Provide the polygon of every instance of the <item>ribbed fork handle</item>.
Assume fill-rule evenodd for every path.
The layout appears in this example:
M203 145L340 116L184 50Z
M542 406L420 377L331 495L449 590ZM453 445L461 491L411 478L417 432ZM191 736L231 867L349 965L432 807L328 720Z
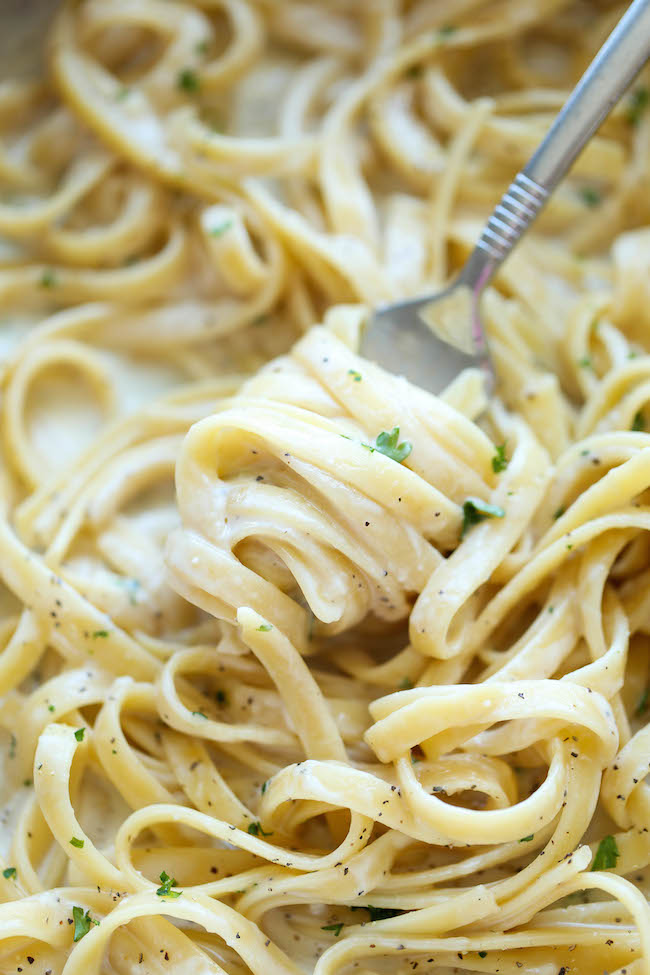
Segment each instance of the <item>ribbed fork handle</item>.
M537 150L523 171L518 173L488 221L474 250L459 278L478 296L537 216L555 187L568 170L586 144L630 84L650 55L650 0L634 0L583 76Z

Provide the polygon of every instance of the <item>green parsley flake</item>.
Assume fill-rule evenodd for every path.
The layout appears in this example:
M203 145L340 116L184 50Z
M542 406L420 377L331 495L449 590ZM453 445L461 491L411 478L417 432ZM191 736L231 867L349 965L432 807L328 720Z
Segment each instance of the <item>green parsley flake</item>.
M479 957L484 958L487 956L487 952L485 951L479 951L478 953Z
M455 26L450 24L441 26L437 32L437 36L440 40L448 37L455 33L459 29Z
M261 836L265 837L268 836L273 835L273 832L265 832L262 827L259 821L249 823L247 830L248 833L255 836Z
M397 909L377 907L370 905L354 907L349 908L353 911L365 910L369 912L371 922L382 920L402 915L404 913L401 909Z
M637 411L635 415L630 430L636 432L641 432L645 430L645 421L644 416L642 411Z
M85 841L73 836L69 841L72 846L79 849L83 849Z
M461 532L461 540L470 528L487 518L504 518L505 512L501 507L493 505L476 497L470 497L463 503L463 520Z
M564 506L560 506L555 512L553 515L554 520L558 520L565 512L565 510L566 510Z
M602 195L598 190L591 186L585 186L580 188L579 195L585 205L590 208L596 208L602 201Z
M636 709L636 714L640 715L647 710L649 701L650 693L650 688L646 687L640 699Z
M614 868L620 855L617 845L615 837L611 835L608 835L600 841L591 870L594 871Z
M362 379L362 374L357 371L353 369L349 369L347 374L352 376L355 382L360 382Z
M191 69L185 68L178 74L177 81L177 87L181 90L190 93L195 93L200 89L199 80L195 72Z
M647 108L650 101L650 90L645 87L641 87L633 91L629 99L625 116L627 122L632 126L637 126Z
M79 941L89 932L91 924L99 926L99 922L91 917L89 911L84 912L83 907L78 906L74 906L72 910L74 925L74 929L73 940L75 943Z
M331 925L322 926L320 930L328 931L332 931L336 937L338 937L344 925L341 921L340 923L336 923Z
M578 360L578 365L582 368L593 368L592 360L589 356L585 356Z
M56 709L54 705L53 704L49 704L51 705L48 705L48 711L51 712L55 712Z
M16 867L8 867L2 870L4 879L16 879L17 875L17 871Z
M532 840L534 839L534 834L531 834L527 836L522 838L517 842L522 843L533 841Z
M413 688L413 684L411 680L407 677L402 679L399 685L399 689L409 689Z
M85 727L83 727L77 730L76 730L74 734L75 738L78 742L84 741Z
M95 639L96 638L106 638L110 635L109 634L107 630L97 630L92 633L92 637Z
M56 286L58 282L56 272L52 270L45 270L42 274L39 283L42 288L52 288Z
M177 886L177 882L175 878L172 878L163 870L160 875L161 886L156 890L156 894L161 897L177 898L182 895L182 891L175 891L170 889Z
M264 794L267 788L268 782L266 781L262 783L261 789L261 793Z
M227 693L222 689L218 689L215 696L217 703L221 706L225 706L228 702Z
M493 471L495 473L499 473L508 467L508 461L505 453L506 445L506 441L502 444L496 446L496 453L491 462Z
M219 237L229 230L233 225L233 220L226 220L212 228L209 231L210 236L215 237Z
M412 450L412 445L408 440L398 444L400 429L397 425L389 433L385 431L380 432L377 436L375 446L369 449L376 450L398 463L402 463L410 454Z
M261 624L260 626L256 628L256 631L261 632L268 632L272 630L273 626L269 624Z
M193 716L199 717L203 719L208 720L206 714L201 711L197 710L191 712Z

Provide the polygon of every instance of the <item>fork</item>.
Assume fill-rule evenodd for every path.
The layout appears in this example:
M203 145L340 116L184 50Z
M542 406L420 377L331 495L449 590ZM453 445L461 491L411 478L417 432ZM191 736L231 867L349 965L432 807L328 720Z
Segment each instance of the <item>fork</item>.
M480 314L480 299L483 291L547 202L549 196L650 56L650 0L634 0L589 66L538 148L523 170L517 174L487 222L473 251L455 281L437 295L428 295L377 307L365 326L361 341L361 354L392 372L399 362L399 372L413 383L438 394L464 369L478 366L483 372L489 396L494 387L495 375Z

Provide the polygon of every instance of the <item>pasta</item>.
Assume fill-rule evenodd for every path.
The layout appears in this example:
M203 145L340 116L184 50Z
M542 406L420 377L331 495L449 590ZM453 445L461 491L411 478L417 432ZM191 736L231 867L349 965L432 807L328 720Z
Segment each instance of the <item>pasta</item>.
M470 370L435 397L359 356L359 336L370 305L438 289L461 265L496 199L534 147L624 6L604 0L312 0L69 0L48 37L48 80L0 84L0 752L3 761L0 845L0 972L42 975L248 975L514 972L650 974L649 662L650 638L650 339L650 94L645 75L610 116L484 298L484 312L499 383L491 401Z

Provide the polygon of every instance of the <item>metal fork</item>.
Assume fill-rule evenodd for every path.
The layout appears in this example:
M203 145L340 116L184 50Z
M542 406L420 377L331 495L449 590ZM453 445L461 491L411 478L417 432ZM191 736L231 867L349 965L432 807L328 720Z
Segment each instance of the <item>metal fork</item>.
M366 325L361 344L361 354L391 371L400 373L421 387L439 394L464 368L478 366L483 370L489 393L493 388L495 376L480 312L480 298L484 289L540 212L554 189L650 56L650 0L634 0L581 79L538 148L522 172L518 173L490 217L470 257L455 281L442 292L378 307Z

